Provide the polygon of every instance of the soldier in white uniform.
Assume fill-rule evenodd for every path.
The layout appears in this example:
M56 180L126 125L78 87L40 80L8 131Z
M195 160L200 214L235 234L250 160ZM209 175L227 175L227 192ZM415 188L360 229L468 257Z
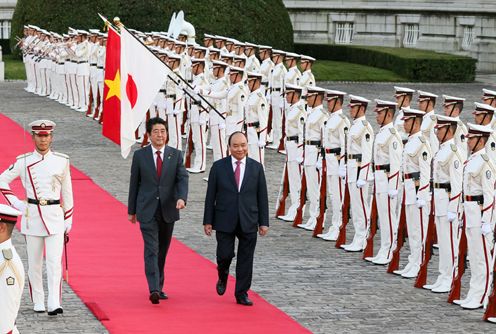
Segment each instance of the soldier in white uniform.
M211 99L213 105L220 114L211 109L210 114L209 123L211 138L211 142L213 154L213 162L223 158L227 155L227 148L225 140L225 131L226 125L225 121L226 113L226 99ZM212 81L209 90L205 92L201 92L205 97L209 97L209 95L227 91L229 87L227 80L224 75L227 64L220 61L214 61L212 66L214 75L216 79Z
M434 155L433 162L433 181L432 185L434 200L435 220L437 236L437 240L439 248L439 274L434 284L430 284L424 285L424 288L436 293L446 293L450 291L452 282L454 266L457 264L455 260L458 255L458 246L459 242L458 237L459 220L461 217L461 208L463 172L463 164L465 160L463 148L457 145L455 135L458 131L457 130L459 119L452 117L438 115L437 120L436 129L437 135L440 145L438 152Z
M403 125L404 121L402 120L403 114L402 108L410 108L413 97L414 90L406 87L394 86L395 92L394 96L398 107L398 111L396 117L394 121L394 126L400 135L402 139L403 144L407 143L408 138L408 134L406 133Z
M302 87L293 85L286 85L285 89L286 99L285 122L285 149L287 153L286 166L288 176L289 194L291 204L286 214L277 217L286 221L294 221L299 204L301 187L301 164L303 161L303 136L301 123L306 118L305 103L302 99Z
M196 97L191 106L190 111L190 120L195 157L193 161L192 167L187 169L189 173L201 173L205 171L206 165L206 129L208 118L208 114L202 102L200 97ZM192 58L193 86L195 89L195 93L198 93L209 88L209 83L204 72L205 63L205 59L200 59Z
M329 241L336 241L342 221L341 209L344 195L346 170L345 169L346 135L351 125L349 120L344 114L342 108L345 92L333 90L327 90L325 99L327 104L327 109L330 114L329 118L326 123L323 136L327 169L327 191L331 204L331 225L327 233L319 234L316 236ZM343 178L339 174L339 170L344 171Z
M261 65L259 59L257 58L255 53L257 46L256 44L248 43L249 42L245 43L245 47L244 52L247 58L246 64L245 67L248 72L251 72L260 73Z
M175 75L171 75L172 79L169 77L166 81L166 92L165 99L168 128L168 136L169 140L168 145L179 150L182 150L181 127L183 117L184 105L184 98L180 80ZM182 76L180 62L182 61L180 56L171 54L168 58L169 62L169 66L172 70L175 73Z
M444 114L449 117L452 117L458 120L458 124L456 128L456 132L454 136L455 144L459 149L458 153L459 153L463 161L465 161L467 157L467 146L465 137L468 131L464 123L460 119L460 115L463 109L465 99L463 98L443 95L444 102L443 107Z
M282 117L284 109L284 98L283 91L285 83L284 81L287 71L283 63L285 55L285 52L278 50L272 50L272 59L275 65L271 73L269 81L270 91L270 101L272 109L272 130L269 134L269 142L272 143L266 147L272 149L278 149L282 136Z
M353 224L355 231L353 241L349 244L340 247L350 252L358 252L363 250L365 246L365 241L369 223L370 215L369 182L373 178L372 151L374 139L374 133L371 124L366 120L365 116L366 110L369 100L359 96L350 95L350 114L353 120L347 138L347 179L350 196L350 204Z
M79 98L79 103L76 110L80 112L87 112L89 101L89 82L90 68L89 64L90 50L90 45L88 39L87 41L88 32L82 30L78 31L80 38L75 50L75 60L77 64L76 81L77 79L77 90Z
M248 156L253 159L264 165L264 154L267 137L268 113L268 105L261 85L262 75L258 73L249 72L247 82L250 92L246 104L245 118L246 132L248 140Z
M322 134L325 123L328 118L328 114L324 108L323 103L325 92L324 88L316 87L308 87L307 102L308 103L307 116L305 123L304 160L304 167L307 189L307 195L309 202L309 217L307 223L298 224L298 227L313 231L316 225L320 207L320 180L321 176L319 170L319 166L321 166L321 162Z
M0 333L15 334L19 333L15 324L21 302L22 293L24 288L25 274L22 262L12 243L11 236L18 217L22 213L4 204L0 204L0 297Z
M270 101L270 91L268 90L269 86L269 82L271 75L273 69L275 65L271 58L272 47L268 46L260 45L259 48L259 56L261 61L260 70L259 72L262 74L262 87L264 90L267 99Z
M403 108L404 118L403 116L405 130L409 135L408 141L404 147L402 161L402 168L404 183L404 188L406 221L410 251L408 258L408 262L404 269L394 271L394 273L406 278L413 278L417 276L422 262L430 210L430 195L431 163L432 155L428 139L423 134L421 130L422 119L425 115L424 111L409 108L407 109Z
M493 130L489 127L468 123L468 146L471 153L463 173L464 212L465 216L467 244L471 272L469 290L465 299L453 301L465 309L476 309L482 307L489 293L489 288L492 282L492 259L491 248L493 241L493 230L491 226L491 221L494 209L494 185L496 180L494 163L486 153L485 145L488 137Z
M99 96L97 109L98 113L98 117L95 112L95 117L99 122L102 117L103 112L103 108L104 94L103 96L104 88L104 71L106 59L106 36L104 33L100 33L98 41L99 41L99 45L97 55L97 80L98 94Z
M56 123L48 120L40 120L29 123L33 136L33 140L36 147L35 151L18 156L15 162L5 171L0 176L0 190L10 204L23 213L21 224L21 232L26 238L28 261L28 274L31 294L35 312L45 312L44 292L42 278L43 254L46 253L46 262L48 286L48 297L47 306L49 315L56 315L63 312L61 305L62 256L64 241L64 234L68 234L72 227L73 199L69 157L63 154L51 151L52 133ZM27 201L21 201L11 190L8 184L19 176L26 191Z
M375 194L377 210L380 226L380 248L376 256L364 259L379 265L383 265L387 264L391 261L397 234L398 222L397 208L398 194L401 187L401 177L400 173L401 165L401 160L403 149L402 138L394 126L393 121L397 103L393 102L379 100L375 100L376 104L376 120L380 127L379 131L375 137L374 146L374 168Z
M421 130L424 136L428 141L430 145L432 154L434 154L437 152L439 145L437 138L434 132L436 122L435 109L434 111L437 95L424 91L418 90L418 110L424 111L424 115L421 127Z
M97 75L98 70L97 66L98 58L99 44L97 40L98 35L99 31L95 29L90 29L89 54L89 60L90 72L89 79L91 95L91 99L90 103L92 108L88 110L87 117L93 117L94 114L97 107L98 90Z
M496 109L488 104L484 104L475 102L475 111L473 112L474 118L474 122L478 125L488 126L493 129L493 124L495 120L494 116ZM496 133L492 132L489 136L486 142L486 153L492 161L496 161Z
M292 53L286 53L285 57L285 61L287 69L287 71L284 78L284 83L286 84L299 85L299 81L302 75L300 71L297 66L297 62L300 56L298 54Z
M315 58L309 56L303 55L301 55L300 64L301 69L302 73L299 83L299 85L305 88L309 86L314 86L316 81L311 69L314 62L315 62Z

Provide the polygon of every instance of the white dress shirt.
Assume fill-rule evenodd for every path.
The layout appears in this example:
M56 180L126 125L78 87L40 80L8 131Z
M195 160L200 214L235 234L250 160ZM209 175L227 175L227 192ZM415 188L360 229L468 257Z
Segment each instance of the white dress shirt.
M153 159L155 166L156 169L157 167L157 163L156 161L157 157L156 152L158 151L160 152L160 156L163 162L164 158L164 150L165 146L158 150L152 145Z
M240 176L239 180L238 191L240 190L243 180L245 171L246 163L246 156L241 160L240 169ZM236 163L238 160L232 156L231 156L233 171L234 172L235 172L237 165Z

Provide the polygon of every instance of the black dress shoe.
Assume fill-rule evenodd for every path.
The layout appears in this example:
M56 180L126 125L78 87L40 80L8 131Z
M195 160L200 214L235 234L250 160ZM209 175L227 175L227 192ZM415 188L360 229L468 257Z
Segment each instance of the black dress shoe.
M160 302L160 296L159 292L155 291L150 294L149 299L150 300L152 304L159 304Z
M51 311L48 311L47 314L51 316L54 316L58 314L62 314L63 313L63 309L62 308L58 308Z
M217 281L216 288L217 294L221 296L225 293L227 285L227 278L225 279L220 279Z
M236 296L236 300L237 304L240 304L246 306L252 306L253 304L253 302L249 299L247 295L243 295L241 296Z
M169 298L168 297L163 291L159 293L159 296L161 300L165 300Z

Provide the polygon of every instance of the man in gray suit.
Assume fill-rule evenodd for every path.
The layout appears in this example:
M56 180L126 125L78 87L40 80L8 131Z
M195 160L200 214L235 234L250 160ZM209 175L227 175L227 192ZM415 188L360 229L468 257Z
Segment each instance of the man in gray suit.
M166 145L167 139L166 123L163 119L156 117L149 119L146 125L146 130L151 141L151 145L145 147L135 152L132 160L128 204L128 219L134 224L139 221L144 243L145 272L150 292L149 298L152 304L159 304L160 299L168 299L167 295L163 291L165 262L173 231L175 221L179 220L179 210L185 208L188 194L188 174L183 164L183 156L182 152Z

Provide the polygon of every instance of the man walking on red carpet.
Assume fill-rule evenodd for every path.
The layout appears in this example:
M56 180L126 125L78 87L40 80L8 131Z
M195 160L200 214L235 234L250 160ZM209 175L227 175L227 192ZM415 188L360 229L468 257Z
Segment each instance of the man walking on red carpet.
M177 149L167 146L167 133L165 121L158 117L147 120L146 128L151 144L135 152L132 160L128 204L128 218L133 224L139 221L144 243L145 272L150 292L149 298L152 304L159 304L160 299L168 299L167 295L163 292L164 280L164 270L167 253L170 245L175 221L179 220L179 210L185 208L188 194L188 174L183 164L183 154Z
M228 143L231 155L215 162L212 166L209 174L203 221L205 234L209 236L216 230L217 248L218 280L216 288L218 294L223 295L226 290L230 264L235 255L234 251L235 237L239 240L236 270L236 279L235 296L238 304L249 306L253 305L247 293L251 285L253 266L253 260L257 237L257 231L262 237L267 234L269 226L267 189L263 166L247 156L248 146L246 135L240 132L235 132L230 137Z

